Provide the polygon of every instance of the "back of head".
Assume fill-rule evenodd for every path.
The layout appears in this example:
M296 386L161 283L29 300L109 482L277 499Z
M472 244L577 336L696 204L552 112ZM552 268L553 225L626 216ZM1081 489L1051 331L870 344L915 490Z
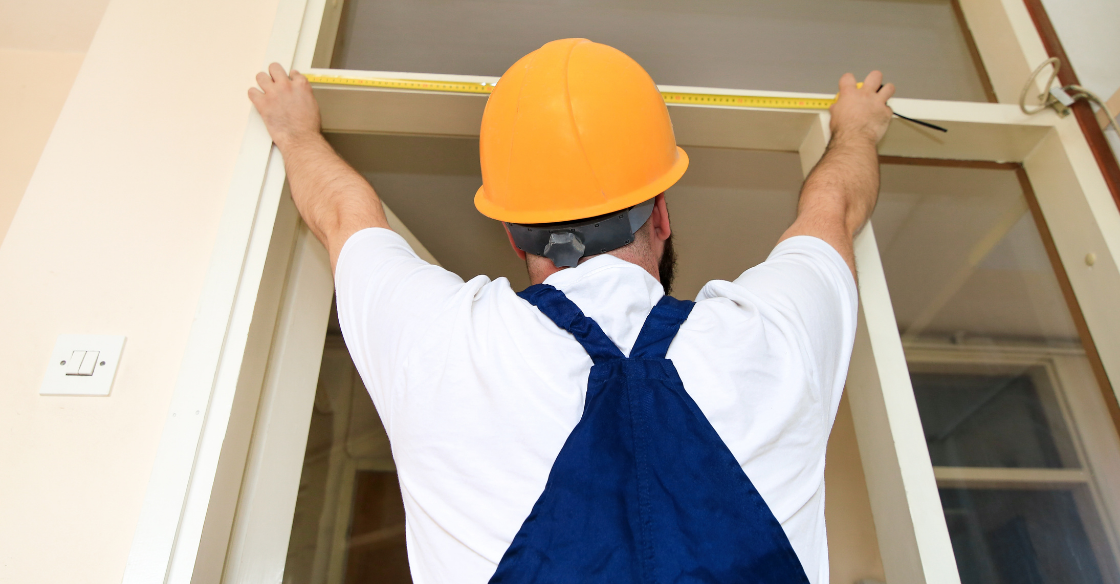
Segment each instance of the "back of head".
M649 216L648 202L677 181L688 166L687 154L676 145L672 125L659 90L641 66L619 50L583 39L561 39L547 44L516 62L501 78L488 100L481 127L480 148L483 183L474 200L482 214L506 223L519 250L549 257L557 265L574 265L578 258L611 250L633 242L635 232ZM550 245L555 254L544 253Z

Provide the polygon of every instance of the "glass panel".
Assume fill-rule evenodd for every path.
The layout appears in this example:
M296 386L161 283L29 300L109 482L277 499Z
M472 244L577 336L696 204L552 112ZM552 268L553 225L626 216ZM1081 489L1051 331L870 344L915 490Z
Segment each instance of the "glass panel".
M912 373L911 377L924 432L934 466L966 467L1045 468L1078 467L1079 463L1058 405L1045 379L1045 371L1036 370L1017 375L924 373ZM1040 388L1037 379L1047 384Z
M1006 341L1057 346L1080 346L1078 334L1023 194L1022 186L1015 169L926 166L886 163L882 167L882 190L873 222L900 332L906 339L925 338L970 345Z
M405 540L405 514L401 492L396 473L385 471L359 471L356 476L346 575L346 582L388 584L411 583Z
M1011 490L939 489L962 584L1037 584L1050 583L1077 584L1097 584L1106 582L1099 568L1072 492L1056 490Z
M336 317L333 308L308 437L283 580L287 584L376 582L386 584L411 583L405 543L404 508L387 438L371 400L364 388L341 341Z
M882 192L873 222L896 319L909 362L915 398L934 467L960 467L942 487L943 504L963 582L1116 582L1117 574L1116 512L1108 486L1115 468L1115 429L1101 412L1106 410L1105 394L1095 382L1074 321L1027 202L1026 181L1014 165L949 166L897 160L882 166Z
M498 76L522 56L551 40L581 36L619 48L642 64L658 84L818 93L835 93L838 77L848 70L862 76L872 69L882 69L903 97L988 102L980 73L951 0L748 0L695 0L688 2L652 0L348 0L333 66L344 69L420 72Z

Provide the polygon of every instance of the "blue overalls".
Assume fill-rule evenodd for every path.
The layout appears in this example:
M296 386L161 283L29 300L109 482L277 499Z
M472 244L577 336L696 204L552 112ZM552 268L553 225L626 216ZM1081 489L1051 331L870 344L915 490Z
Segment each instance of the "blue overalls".
M664 296L648 316L627 359L599 327L559 290L539 283L518 294L575 337L592 358L583 415L556 458L543 491L497 567L490 584L630 583L639 584L700 583L808 583L806 575L782 528L729 449L688 394L666 352L694 303Z

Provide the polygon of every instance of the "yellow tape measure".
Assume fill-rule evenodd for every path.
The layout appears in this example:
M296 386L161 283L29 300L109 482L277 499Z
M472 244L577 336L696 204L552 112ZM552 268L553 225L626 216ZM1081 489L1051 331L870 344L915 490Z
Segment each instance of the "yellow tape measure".
M669 104L700 105L752 108L795 109L826 110L835 102L835 98L816 98L773 96L662 92L665 102ZM480 94L490 94L495 86L491 83L381 78L358 78L309 74L305 76L313 84L370 87L391 89Z
M356 78L308 74L305 75L310 82L315 84L372 87L405 90L415 90L462 93L487 94L492 92L495 84L466 82L380 78Z

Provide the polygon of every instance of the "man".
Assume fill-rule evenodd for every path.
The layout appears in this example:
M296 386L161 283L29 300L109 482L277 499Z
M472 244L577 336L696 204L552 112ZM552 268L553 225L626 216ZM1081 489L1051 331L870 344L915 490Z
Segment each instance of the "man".
M796 219L766 261L731 281L711 281L692 304L665 296L671 274L671 228L664 193L687 169L687 156L675 143L666 107L644 69L615 49L579 38L548 43L511 66L488 100L481 133L483 184L474 198L479 211L504 223L515 252L525 260L533 286L517 295L505 279L462 279L417 257L402 238L390 231L378 197L370 185L335 154L320 134L318 109L305 77L273 64L250 93L285 161L294 201L311 230L328 249L335 272L339 317L347 344L391 439L406 509L409 559L415 582L828 582L823 473L827 440L843 387L854 334L857 307L853 239L875 206L878 188L877 144L888 127L893 87L873 71L859 87L851 74L844 75L832 113L830 147L803 185Z

